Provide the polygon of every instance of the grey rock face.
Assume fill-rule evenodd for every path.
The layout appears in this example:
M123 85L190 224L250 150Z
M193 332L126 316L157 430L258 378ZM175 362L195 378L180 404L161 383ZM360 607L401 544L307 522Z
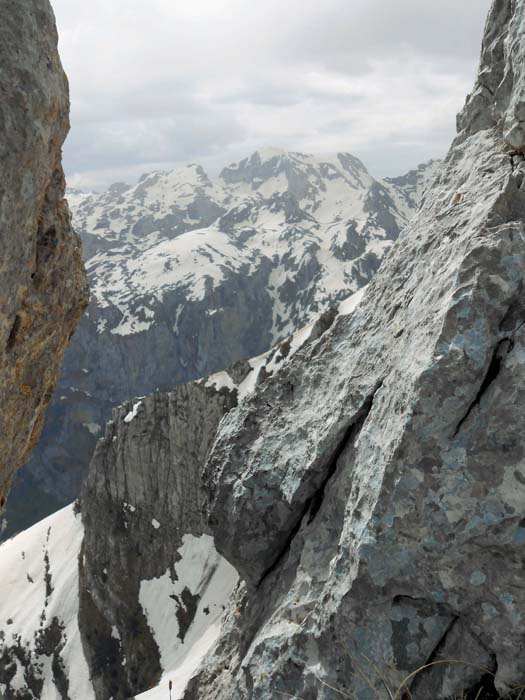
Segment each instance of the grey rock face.
M525 501L524 444L525 308L525 165L513 152L520 117L511 108L521 96L523 51L524 3L495 1L489 20L477 89L489 77L505 106L493 113L478 97L470 97L459 122L462 128L418 214L398 240L353 316L339 318L317 342L294 355L291 362L224 418L206 468L210 520L218 550L234 564L244 581L215 652L186 692L185 700L223 698L269 700L279 694L308 700L333 698L333 688L360 700L389 697L386 685L394 692L406 677L414 699L445 699L485 683L504 693L525 683L523 613L525 609L523 511ZM452 657L464 663L432 665L411 677L423 665Z
M483 42L481 64L477 80L473 92L469 95L465 109L458 119L459 128L469 133L475 133L479 130L495 125L499 126L507 143L521 153L525 147L525 77L523 24L525 20L525 6L522 0L502 0L493 3L487 24L487 29Z
M5 0L0 9L0 84L3 92L0 107L0 295L0 364L2 368L0 434L0 511L3 506L15 470L26 461L40 434L45 410L56 384L63 354L87 301L87 285L81 258L79 240L72 230L69 211L64 200L64 180L61 165L61 147L68 130L69 103L67 82L57 53L57 37L53 14L47 0Z
M171 394L156 394L120 407L107 427L104 439L98 445L80 503L85 532L80 559L80 603L78 623L96 697L122 699L148 689L159 681L162 670L160 651L140 600L141 581L162 577L169 568L176 581L175 565L180 558L178 552L186 535L200 536L206 532L204 493L200 476L220 419L236 402L236 392L225 389L218 390L201 382L179 387ZM185 619L185 629L190 626L196 612L187 599L191 597L189 589L187 595L166 603L171 605L163 613L172 616L174 631L177 619Z
M18 476L13 491L4 536L10 535L76 498L97 440L114 406L136 395L172 390L173 386L222 370L240 359L261 354L324 311L368 283L416 207L423 184L415 189L411 180L383 183L373 179L359 160L346 153L325 158L281 151L256 153L212 180L199 166L189 166L180 171L148 174L134 187L116 183L100 196L71 192L71 204L83 238L93 299L65 359L60 385L51 406L41 440L27 470ZM429 180L433 165L420 168L419 181ZM27 502L38 503L39 511L27 511Z

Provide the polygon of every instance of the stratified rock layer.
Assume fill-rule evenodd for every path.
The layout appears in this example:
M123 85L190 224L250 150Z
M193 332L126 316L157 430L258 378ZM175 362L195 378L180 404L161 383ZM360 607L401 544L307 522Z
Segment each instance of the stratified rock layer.
M0 197L0 404L0 510L3 506L14 471L26 461L40 434L45 409L55 386L64 351L87 300L87 285L81 258L79 240L71 228L69 211L64 200L64 180L61 165L61 147L68 130L69 99L67 82L57 53L57 35L52 11L47 0L3 0L0 9Z
M521 0L495 0L488 22L478 82L459 120L460 131L418 215L401 236L353 316L338 318L330 330L223 419L206 471L210 518L218 549L237 568L246 584L238 593L217 648L185 695L186 700L269 700L279 696L327 700L340 694L360 700L389 697L406 678L414 700L440 700L485 685L504 691L525 683L524 633L525 501L525 234L525 168L521 151L525 3ZM449 658L462 663L433 664Z

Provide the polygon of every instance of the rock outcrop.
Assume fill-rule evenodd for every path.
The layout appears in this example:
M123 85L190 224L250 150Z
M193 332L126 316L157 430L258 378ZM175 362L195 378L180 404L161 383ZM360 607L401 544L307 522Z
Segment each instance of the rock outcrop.
M61 698L65 700L124 700L159 683L162 673L181 663L214 624L217 629L228 598L238 579L236 571L216 552L204 518L204 495L200 475L221 417L237 402L237 392L210 381L182 386L170 394L156 394L116 409L96 452L81 501L54 514L0 546L0 697L10 700Z
M338 318L332 328L223 419L206 470L210 521L218 550L237 568L245 585L237 593L215 652L189 687L184 699L269 700L279 696L314 700L343 696L361 699L386 698L404 683L415 700L438 700L471 692L474 698L495 690L506 693L525 684L524 642L525 476L523 421L525 417L525 167L522 150L525 31L524 0L495 0L487 25L478 81L458 121L460 131L418 214L401 236L353 316Z
M204 517L204 496L200 475L221 418L236 402L236 392L226 388L218 390L202 382L181 386L171 394L156 394L117 409L96 451L81 499L81 508L85 531L80 562L80 601L79 626L97 698L127 698L158 683L162 672L162 652L140 595L142 582L170 575L173 583L177 581L175 566L185 537L199 538L208 533ZM174 646L178 635L181 643L196 614L199 598L185 587L162 614L170 621Z
M99 442L79 504L85 530L80 561L80 610L78 623L96 697L122 699L147 690L159 682L161 675L177 667L181 653L192 654L191 646L199 641L194 628L201 626L201 635L222 617L224 603L237 579L236 571L216 553L205 516L206 498L202 483L202 475L220 420L235 406L329 328L337 315L330 311L264 356L240 362L228 370L200 381L178 387L171 393L159 393L127 403L115 411L104 438ZM205 550L206 570L199 589L199 579L167 594L165 589L176 586L195 546ZM165 581L164 589L154 604L170 633L167 645L143 592L163 576ZM340 312L351 313L358 297L349 301ZM210 604L210 596L221 605L215 610Z
M80 241L72 230L69 211L64 199L64 179L61 166L61 148L69 126L68 85L57 53L57 35L52 11L47 0L5 0L0 9L0 168L0 392L0 510L2 510L14 472L27 460L38 439L43 424L44 412L54 390L64 352L87 301L87 284L80 253Z

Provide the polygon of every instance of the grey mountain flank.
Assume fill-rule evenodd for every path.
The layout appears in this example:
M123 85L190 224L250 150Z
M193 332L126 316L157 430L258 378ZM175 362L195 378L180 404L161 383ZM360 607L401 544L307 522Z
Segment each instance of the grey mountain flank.
M87 282L81 258L80 241L71 227L69 210L64 199L64 179L61 164L61 148L69 127L69 102L67 81L62 69L57 51L57 35L52 10L46 0L5 0L0 9L0 84L3 90L0 105L0 358L2 370L0 388L1 413L0 424L0 510L2 510L14 473L28 458L40 435L46 407L54 390L64 352L87 301Z
M91 290L91 303L66 356L58 389L50 407L41 440L27 468L17 477L6 513L5 538L76 499L97 442L113 407L134 396L170 390L175 386L226 368L242 358L257 356L366 284L372 278L390 247L413 214L437 165L431 162L394 182L374 180L360 161L349 154L315 156L272 149L258 152L212 178L199 166L145 175L135 187L117 183L100 195L71 192L69 199L76 226L82 236Z
M124 420L132 406L124 406L116 411L103 440L99 443L81 499L81 509L85 532L80 561L80 605L78 622L96 696L100 698L125 698L158 683L162 670L159 647L140 602L141 580L159 578L176 563L184 535L200 536L209 532L204 517L204 496L200 476L220 420L236 403L235 393L226 389L219 391L202 383L193 383L179 388L170 394L155 394L142 400L137 416L127 425ZM185 623L179 627L179 636L191 625L198 600L186 589L188 596L165 602L175 618ZM151 522L161 523L163 536L159 537ZM99 649L109 645L111 652L101 659ZM173 624L173 637L178 636ZM101 537L101 528L107 536Z

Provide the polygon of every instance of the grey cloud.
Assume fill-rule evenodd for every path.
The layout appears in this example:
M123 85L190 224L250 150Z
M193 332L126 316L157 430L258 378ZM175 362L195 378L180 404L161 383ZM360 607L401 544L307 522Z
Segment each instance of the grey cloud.
M192 4L179 0L94 0L88 5L82 0L54 0L65 67L70 77L72 100L72 131L65 149L66 169L71 182L98 187L106 185L111 174L129 175L128 180L160 163L168 166L195 160L214 167L268 145L298 150L353 150L378 175L396 173L416 164L416 160L442 155L454 133L455 115L474 79L483 22L491 0L442 0L438 3L404 0L271 0L192 0Z

